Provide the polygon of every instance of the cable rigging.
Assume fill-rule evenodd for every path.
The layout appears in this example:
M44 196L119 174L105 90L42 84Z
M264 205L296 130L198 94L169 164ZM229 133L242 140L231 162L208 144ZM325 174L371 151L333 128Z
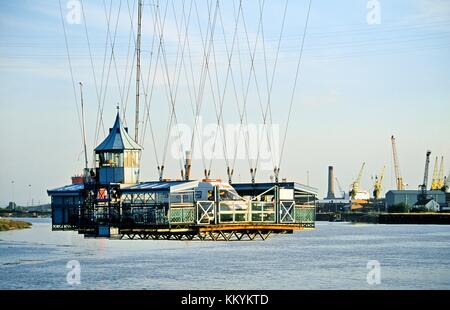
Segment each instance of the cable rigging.
M69 44L68 44L66 28L65 26L63 12L61 2L61 0L59 0L59 4L61 20L64 36L68 62L69 66L69 68L72 84L74 96L76 112L77 112L78 123L80 128L80 131L82 135L82 139L84 142L83 133L83 129L79 111L78 106L78 100L75 82L70 54Z
M312 0L309 1L309 2L306 19L301 44L299 55L293 87L291 97L288 114L287 120L286 127L282 144L279 161L278 162L278 169L280 168L283 157L287 135L287 133L290 121L293 105L296 90L299 76L300 72L300 67L302 59L305 40L307 32L310 14L312 4Z

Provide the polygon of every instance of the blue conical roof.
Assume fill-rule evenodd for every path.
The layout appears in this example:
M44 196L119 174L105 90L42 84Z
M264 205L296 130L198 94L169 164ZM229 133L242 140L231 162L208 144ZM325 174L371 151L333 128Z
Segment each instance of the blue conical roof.
M141 146L133 140L123 126L118 112L113 126L110 130L109 134L102 143L95 148L95 152L102 151L109 151L132 150L142 150Z

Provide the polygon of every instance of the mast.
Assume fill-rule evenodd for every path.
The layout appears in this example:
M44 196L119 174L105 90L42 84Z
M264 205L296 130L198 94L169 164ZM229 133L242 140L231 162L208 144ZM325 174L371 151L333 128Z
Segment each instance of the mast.
M85 167L85 176L87 175L88 167L88 160L87 153L86 140L85 123L84 110L83 91L82 86L83 88L83 86L82 82L79 82L80 87L81 105L82 125L83 146L84 147Z
M139 134L139 120L140 98L140 80L141 70L140 65L141 43L141 39L142 17L142 0L138 0L138 27L137 31L136 50L136 66L137 64L136 71L136 92L135 125L135 141L138 142Z

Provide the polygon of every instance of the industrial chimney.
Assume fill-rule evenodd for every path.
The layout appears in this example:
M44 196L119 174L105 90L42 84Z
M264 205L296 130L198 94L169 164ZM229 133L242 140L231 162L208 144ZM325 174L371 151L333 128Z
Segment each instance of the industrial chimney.
M191 161L192 160L191 153L190 151L186 151L186 155L185 170L185 180L189 181L190 179Z
M328 169L328 193L326 199L335 199L334 188L334 175L333 166L329 166Z

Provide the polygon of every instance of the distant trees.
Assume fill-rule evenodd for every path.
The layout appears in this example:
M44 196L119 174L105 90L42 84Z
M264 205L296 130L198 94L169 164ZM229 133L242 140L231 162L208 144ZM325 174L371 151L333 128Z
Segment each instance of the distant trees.
M429 212L430 210L425 206L414 206L411 210L411 212L419 213L424 212Z

